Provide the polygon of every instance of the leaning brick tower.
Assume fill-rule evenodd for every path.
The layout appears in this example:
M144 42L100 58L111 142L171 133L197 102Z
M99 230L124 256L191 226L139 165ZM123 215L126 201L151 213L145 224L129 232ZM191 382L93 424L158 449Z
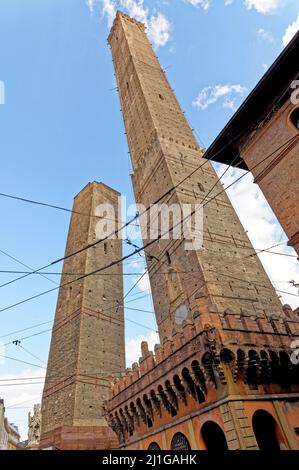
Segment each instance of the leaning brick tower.
M87 185L75 198L68 236L61 284L58 297L42 401L42 430L40 448L74 449L107 449L115 446L115 437L107 425L104 408L108 395L109 377L118 376L124 371L125 365L123 297L122 264L117 264L97 275L83 276L122 258L122 241L118 238L106 241L88 249L79 251L96 240L96 225L101 219L96 216L96 210L99 205L108 203L113 207L117 222L120 217L118 205L119 193L102 183L93 182ZM79 280L63 287L63 285L78 278ZM68 255L80 251L74 257Z
M161 240L150 247L150 258L148 264L155 308L161 339L170 335L176 327L176 309L185 304L190 315L196 307L202 311L217 312L229 309L238 314L243 310L265 315L281 312L281 304L270 281L257 257L249 255L255 252L225 192L220 193L223 188L211 164L202 158L202 152L168 82L141 24L122 15L118 15L110 36L110 41L120 99L133 166L133 183L136 202L148 206L185 178L188 178L172 192L167 204L192 205L206 198L203 210L204 219L203 230L203 249L187 252L182 240ZM155 274L158 270L164 271L169 269L169 276L162 277ZM192 172L192 177L186 177Z
M146 35L144 25L118 11L109 37L118 89L133 168L132 178L136 202L148 207L159 199L169 205L175 204L180 207L204 201L203 244L201 249L186 251L184 238L176 240L159 239L146 249L147 263L161 344L156 346L154 356L144 342L139 364L134 364L126 377L112 387L110 406L110 423L125 448L146 448L152 445L167 449L176 447L171 440L184 429L184 436L192 448L212 447L203 441L201 427L208 418L217 426L213 443L217 442L217 428L229 449L255 449L263 446L254 432L252 420L260 402L266 403L262 410L279 423L283 437L279 437L281 446L294 448L299 445L292 422L287 423L286 410L299 417L299 410L292 400L298 401L297 368L292 366L288 353L293 337L299 334L298 321L288 308L283 312L281 303L238 218L211 164L202 158L203 154L179 105ZM150 239L144 228L143 237L146 244ZM282 393L276 403L273 396ZM284 401L283 391L290 402ZM166 199L161 197L168 192Z

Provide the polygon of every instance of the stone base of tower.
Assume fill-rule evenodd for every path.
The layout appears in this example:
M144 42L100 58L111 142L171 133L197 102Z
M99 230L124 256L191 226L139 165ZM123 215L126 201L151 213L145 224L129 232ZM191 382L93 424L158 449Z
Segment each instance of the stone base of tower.
M62 426L50 431L46 432L41 436L40 443L40 449L45 450L98 450L115 449L119 447L117 436L109 427L105 426Z

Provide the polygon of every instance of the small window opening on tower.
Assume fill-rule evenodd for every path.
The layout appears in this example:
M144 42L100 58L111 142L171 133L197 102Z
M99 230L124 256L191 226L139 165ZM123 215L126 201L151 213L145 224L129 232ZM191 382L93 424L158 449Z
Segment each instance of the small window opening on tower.
M165 100L164 99L163 95L159 94L158 95L161 100Z
M166 256L169 266L171 263L171 258L169 252L170 251L166 251Z
M72 286L70 286L67 293L67 300L70 300L72 293Z
M299 130L299 108L297 108L291 113L290 117L290 120L293 125L294 125L297 130Z
M108 249L107 244L108 243L104 242L104 254L107 254L108 253Z
M201 192L204 192L204 188L202 184L200 183L198 183L198 187Z

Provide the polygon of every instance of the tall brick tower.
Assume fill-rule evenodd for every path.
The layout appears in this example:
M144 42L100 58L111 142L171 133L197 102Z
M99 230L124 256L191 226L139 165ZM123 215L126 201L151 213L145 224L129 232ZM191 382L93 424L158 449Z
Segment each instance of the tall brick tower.
M142 342L139 363L134 363L124 376L111 386L108 417L111 428L117 433L120 447L127 449L175 450L206 449L217 451L228 449L299 449L299 367L293 356L293 341L299 339L299 320L289 306L282 306L243 228L210 163L203 159L203 152L199 147L151 47L142 24L118 12L109 39L112 50L117 82L133 166L133 183L136 201L148 207L168 191L168 196L161 202L181 205L204 201L203 248L195 251L185 251L185 239L154 241L146 250L151 286L161 343L156 345L153 353L146 342ZM149 240L143 234L145 243Z
M234 312L251 311L261 315L280 312L281 304L258 258L252 255L254 250L226 194L216 195L223 189L211 164L202 158L202 151L199 147L151 46L146 35L142 24L118 12L109 40L112 51L119 94L133 166L133 183L136 201L147 207L192 172L195 172L176 188L168 199L161 201L170 204L195 204L205 199L203 233L203 250L185 252L184 240L161 240L150 247L148 265L155 309L161 340L171 335L174 329L190 316L194 310L217 312L229 309ZM155 273L168 270L164 277ZM193 171L202 164L201 170Z
M76 449L89 449L110 448L115 445L115 439L105 420L103 406L108 396L108 376L119 376L125 366L124 337L124 320L122 302L123 294L122 265L118 264L98 274L86 277L65 287L60 287L53 330L42 402L42 425L41 448ZM99 220L96 216L96 208L101 204L108 203L113 205L117 221L120 216L118 206L119 193L104 184L95 182L86 186L75 198L66 249L66 256L79 250L87 245L96 241L96 225ZM68 258L64 261L61 285L108 264L122 257L122 243L120 238L103 242L74 256Z

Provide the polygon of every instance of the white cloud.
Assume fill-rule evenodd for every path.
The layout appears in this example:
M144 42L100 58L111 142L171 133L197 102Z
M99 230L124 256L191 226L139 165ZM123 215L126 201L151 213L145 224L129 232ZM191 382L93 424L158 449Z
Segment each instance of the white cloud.
M160 12L150 13L149 9L144 5L144 0L86 0L86 5L91 13L95 13L97 7L99 7L103 16L107 18L107 23L109 28L112 26L117 10L120 9L127 13L128 15L145 24L147 28L148 37L155 48L161 47L166 45L170 38L171 24L165 15Z
M92 14L99 10L101 7L102 15L107 18L108 27L110 28L112 26L114 18L115 18L117 7L117 1L115 0L85 0L86 5L90 12Z
M211 2L210 0L184 0L187 2L196 7L200 7L205 11L207 11L209 9Z
M132 262L130 266L135 269L139 269L139 273L143 268L144 264L142 261L135 261L133 262Z
M149 38L155 48L167 45L165 44L169 41L170 35L170 30L171 26L168 20L165 15L159 12L150 16L149 9L144 6L144 0L120 0L120 4L126 11L129 15L133 17L137 20L145 24L147 28Z
M298 15L294 22L289 25L286 29L283 37L282 40L284 47L288 46L287 45L298 31L299 29L299 13Z
M109 29L112 25L116 14L116 7L113 1L111 0L103 0L102 10L102 14L107 17L107 21Z
M283 6L284 6L285 2L285 0L243 0L246 6L250 11L253 7L257 12L264 14L272 13Z
M137 285L138 287L141 291L146 292L151 291L150 283L148 274L146 270L144 269L142 274L139 276L134 277L134 283L138 283Z
M6 409L5 414L9 422L15 423L18 427L21 435L21 440L27 439L28 425L28 412L33 409L33 405L41 402L44 378L44 373L42 370L32 369L26 369L21 372L8 374L0 374L1 384L8 383L13 383L13 386L1 386L0 391L0 395L4 400L4 404ZM14 404L16 406L9 407ZM27 382L30 385L26 385Z
M229 98L229 97L226 96L222 104L223 109L224 108L231 109L232 111L236 111L237 108L236 107L234 100Z
M86 5L91 13L93 13L95 7L96 1L97 0L86 0Z
M274 38L271 32L264 30L266 29L260 28L257 31L257 35L260 39L269 43L273 43L274 42Z
M5 357L5 347L3 342L1 340L0 343L0 365L4 364L5 360L4 355Z
M265 73L267 71L269 67L268 64L264 63L263 65L262 63L262 67Z
M3 81L1 79L0 82L0 105L6 104L5 103L5 85Z
M149 348L150 351L154 351L154 346L160 342L158 333L152 332L145 336L141 335L136 338L129 338L126 342L126 363L129 368L133 363L138 361L141 356L141 342L146 341L148 342Z
M156 47L160 47L166 45L170 38L170 27L171 29L170 23L163 13L159 13L155 16L151 16L147 24L148 28L148 36L150 40L154 45Z
M259 187L253 183L253 177L248 174L239 183L235 184L228 190L228 194L239 217L252 242L253 246L258 249L267 248L287 239L280 225L275 217ZM298 290L289 283L292 279L299 281L299 269L297 259L295 258L268 253L261 253L259 256L271 280L276 288L296 295ZM222 181L225 187L231 183L243 173L241 170L233 169L227 172ZM299 303L299 298L288 294L278 293L281 297L282 302L290 304L294 309L298 307ZM273 248L271 251L295 255L295 251L285 245ZM224 166L218 164L217 171L218 175L222 174Z
M120 2L121 6L125 8L130 16L134 17L136 20L141 22L146 23L148 18L148 10L144 5L144 0L120 0Z
M242 86L239 84L232 85L228 84L221 84L214 86L209 86L202 89L199 93L197 97L193 102L192 105L201 109L205 109L212 104L216 103L217 101L222 100L222 107L227 108L235 109L235 101L238 96L242 96L246 91L246 87Z
M269 14L274 13L278 10L282 8L286 5L288 1L293 1L291 0L243 0L244 5L246 6L248 10L255 9L258 13L265 14ZM224 0L224 2L225 6L230 5L235 1L233 0Z

